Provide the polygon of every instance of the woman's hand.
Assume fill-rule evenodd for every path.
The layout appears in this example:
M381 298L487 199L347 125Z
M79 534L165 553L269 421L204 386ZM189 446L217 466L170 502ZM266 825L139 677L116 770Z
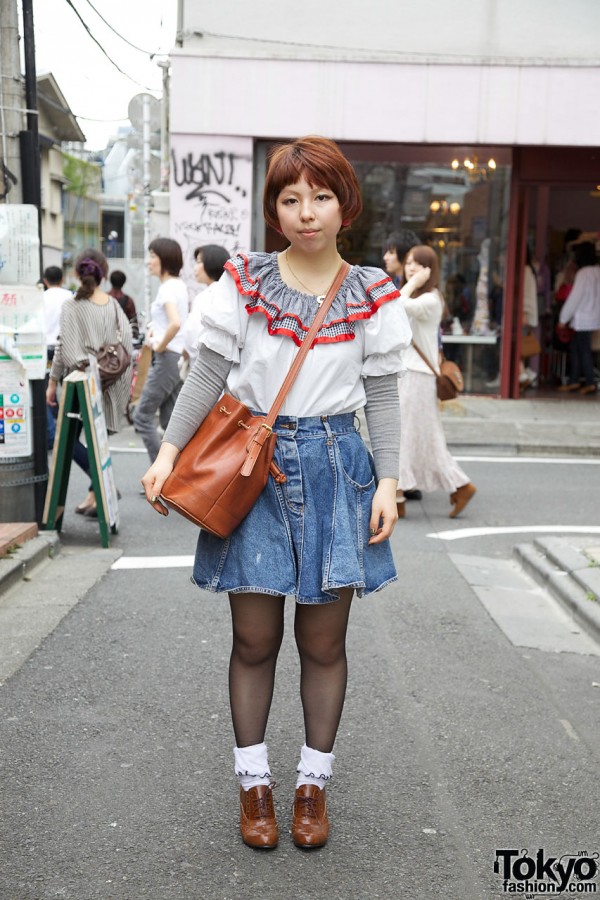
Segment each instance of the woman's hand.
M163 443L156 459L147 471L141 480L146 494L146 498L156 512L166 517L169 512L167 507L160 500L160 494L164 483L173 470L175 460L180 452L176 446L168 443Z
M57 386L57 382L53 379L49 379L48 385L46 391L46 401L47 405L52 406L57 406L56 394Z
M416 272L406 281L401 290L401 295L410 297L414 291L423 286L428 280L431 274L431 269L428 267L423 267Z
M378 544L390 538L398 518L396 500L397 480L392 478L381 478L372 503L370 525L371 537L368 544Z

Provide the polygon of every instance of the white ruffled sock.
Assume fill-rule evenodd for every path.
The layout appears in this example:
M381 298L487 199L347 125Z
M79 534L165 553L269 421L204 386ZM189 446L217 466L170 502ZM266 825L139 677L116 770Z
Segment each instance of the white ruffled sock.
M246 791L258 785L269 785L273 781L268 760L268 751L267 746L265 742L241 748L235 747L234 752L235 772L239 779L241 787Z
M335 757L333 753L325 753L309 747L305 743L301 749L300 761L297 768L298 774L296 785L297 788L304 784L310 784L315 785L320 788L324 788L328 782L332 777L332 767Z

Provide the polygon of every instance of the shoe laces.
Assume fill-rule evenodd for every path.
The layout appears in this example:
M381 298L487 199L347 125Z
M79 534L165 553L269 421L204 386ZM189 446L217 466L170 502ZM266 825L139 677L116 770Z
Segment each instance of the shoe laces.
M254 819L265 818L273 818L273 810L272 791L276 786L276 782L272 781L268 786L269 792L262 795L256 794L249 798L251 808L250 813L250 817Z
M299 796L295 798L297 816L302 817L318 819L317 802L317 798L310 796Z

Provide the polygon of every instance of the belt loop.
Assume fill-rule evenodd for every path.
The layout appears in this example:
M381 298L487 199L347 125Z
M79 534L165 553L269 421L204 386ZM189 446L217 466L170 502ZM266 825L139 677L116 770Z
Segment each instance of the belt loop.
M322 416L321 419L324 429L328 437L328 443L332 444L334 436L331 426L328 420L328 416Z

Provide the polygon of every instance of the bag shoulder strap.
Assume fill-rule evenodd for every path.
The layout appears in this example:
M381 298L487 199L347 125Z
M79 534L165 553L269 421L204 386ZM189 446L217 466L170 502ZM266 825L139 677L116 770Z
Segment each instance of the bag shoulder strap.
M268 437L272 432L272 428L283 403L297 376L319 330L337 294L351 267L344 260L320 307L305 337L264 422L257 430L248 450L247 457L241 470L243 476L250 475L262 448Z
M118 310L119 312L120 305L116 299L110 295L115 315L116 322L116 326L117 342L122 344L122 339L123 337L120 324Z
M413 339L412 345L418 354L436 376L439 374L435 369L428 359L418 346Z
M296 378L319 330L337 294L351 267L344 260L318 311L307 333L304 338L287 375L276 397L266 418L265 423L272 426L286 397Z

